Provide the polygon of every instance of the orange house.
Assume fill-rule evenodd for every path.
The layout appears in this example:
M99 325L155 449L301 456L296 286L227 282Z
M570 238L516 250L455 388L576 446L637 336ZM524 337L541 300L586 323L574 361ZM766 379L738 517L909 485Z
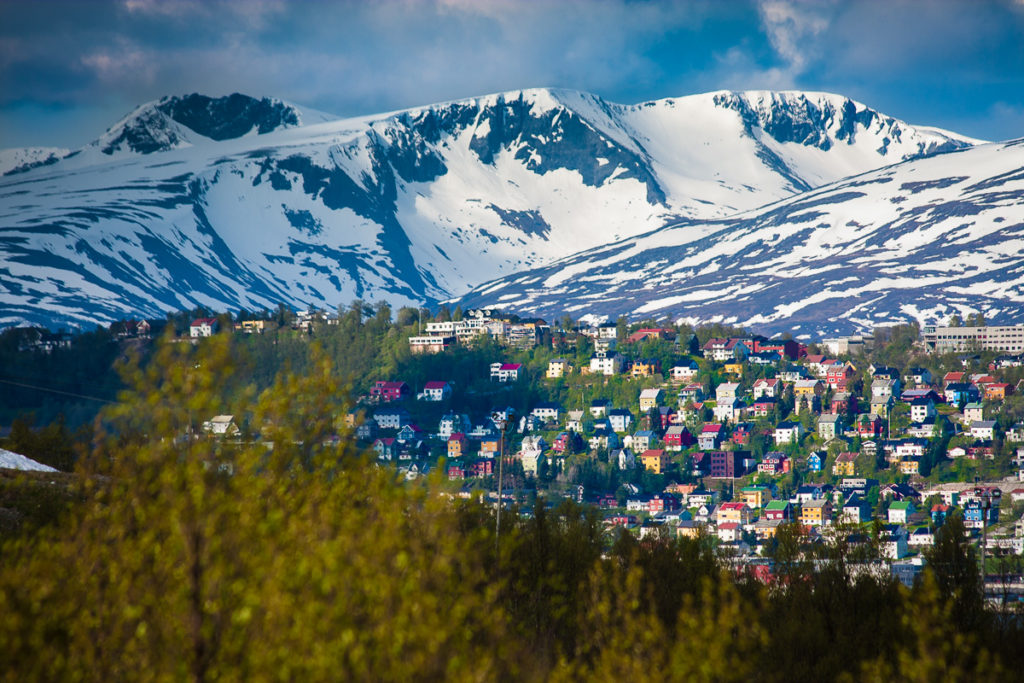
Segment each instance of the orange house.
M448 458L452 459L462 457L466 451L466 436L462 433L454 433L449 438L447 442L447 450Z

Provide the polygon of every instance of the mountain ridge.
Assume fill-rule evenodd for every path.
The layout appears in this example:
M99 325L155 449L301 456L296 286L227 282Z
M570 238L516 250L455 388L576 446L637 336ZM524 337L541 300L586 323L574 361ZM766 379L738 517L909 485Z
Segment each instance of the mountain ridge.
M724 220L687 221L570 256L544 267L487 283L453 302L464 306L509 308L533 315L571 314L590 318L667 316L673 319L738 324L769 334L789 331L811 336L865 332L876 326L915 321L943 322L950 315L982 311L992 323L1019 321L1024 315L1024 263L1019 256L1024 240L1024 139L910 160L848 178Z
M235 104L198 95L162 99L136 109L95 142L57 162L0 179L0 324L39 323L86 324L203 305L220 310L288 305L332 307L357 298L387 300L396 305L437 303L493 278L545 264L567 254L648 232L685 216L700 220L723 218L889 162L975 144L973 139L913 127L839 95L724 91L622 106L579 91L534 88L349 119L333 119L319 112L310 122L300 109L277 100L247 98ZM123 133L138 124L137 138Z

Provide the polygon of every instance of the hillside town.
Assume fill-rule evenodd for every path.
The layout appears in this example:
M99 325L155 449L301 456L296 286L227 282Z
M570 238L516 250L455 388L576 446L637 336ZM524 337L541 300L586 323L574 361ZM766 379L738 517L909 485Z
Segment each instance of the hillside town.
M914 344L915 358L931 357L929 363L896 367L869 361L875 340L869 335L804 342L751 335L708 338L680 335L674 326L650 327L609 323L561 328L538 321L509 321L490 311L472 311L462 320L434 322L407 341L413 354L457 354L486 338L498 350L486 376L495 399L486 410L469 410L464 389L442 375L416 385L399 376L378 379L345 420L363 444L409 479L427 475L436 468L466 496L497 497L498 459L505 454L501 499L527 514L539 495L568 497L602 508L608 528L623 527L638 535L713 536L722 551L742 562L769 556L779 526L796 522L810 543L840 531L862 541L870 531L880 558L909 583L922 566L922 551L934 543L936 529L957 512L990 558L1024 554L1024 407L1019 398L1024 385L1024 327L965 326L925 328ZM529 383L534 401L517 409L501 398L513 387ZM928 368L953 359L960 368L943 372Z
M366 378L337 427L407 481L432 476L444 479L454 496L498 503L530 516L536 506L566 498L600 509L610 534L621 528L636 536L711 538L730 561L760 567L774 555L779 529L798 528L805 544L825 543L844 533L852 546L870 545L875 569L884 565L910 585L944 520L957 513L987 559L989 569L1017 567L1024 554L1024 326L988 327L982 319L951 320L951 326L876 330L876 334L816 340L765 337L729 328L645 323L523 320L494 311L475 310L406 321L416 332L404 338L407 373ZM282 332L303 345L339 327L340 315L307 310L281 317L212 315L177 320L173 340L194 344L226 331L243 340L280 342ZM259 438L259 429L241 415L207 415L199 431L217 439ZM73 335L26 329L20 336L19 352L48 355L73 343ZM155 340L165 321L128 321L110 328L119 343Z

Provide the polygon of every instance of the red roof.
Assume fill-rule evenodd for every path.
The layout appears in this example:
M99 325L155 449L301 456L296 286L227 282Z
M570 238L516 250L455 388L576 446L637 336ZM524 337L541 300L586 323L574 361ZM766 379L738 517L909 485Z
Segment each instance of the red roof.
M216 318L200 318L192 321L191 326L209 325L213 325L217 322Z
M702 433L719 433L722 429L724 425L718 424L705 424L702 429Z
M449 384L448 382L442 381L429 381L425 383L424 388L425 390L434 389L442 389Z
M504 371L513 370L518 370L522 368L522 364L515 363L515 364L506 363L501 365L500 369Z

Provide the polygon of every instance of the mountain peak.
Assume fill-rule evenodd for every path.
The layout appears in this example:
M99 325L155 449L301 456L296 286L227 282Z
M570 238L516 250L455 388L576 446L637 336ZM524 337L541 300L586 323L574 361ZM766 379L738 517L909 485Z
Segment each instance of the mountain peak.
M179 96L168 96L139 106L111 128L95 143L104 154L111 155L117 152L131 152L145 154L190 146L200 137L216 141L233 139L252 134L266 134L280 129L296 127L302 124L301 110L280 100L268 98L259 99L238 93L216 98L196 93Z
M896 161L961 149L983 142L932 128L917 127L882 113L845 96L832 93L808 91L753 91L720 91L710 94L716 107L734 111L741 117L747 134L753 136L763 133L780 143L795 143L827 151L834 145L840 143L853 145L861 135L876 139L880 156L894 155Z

